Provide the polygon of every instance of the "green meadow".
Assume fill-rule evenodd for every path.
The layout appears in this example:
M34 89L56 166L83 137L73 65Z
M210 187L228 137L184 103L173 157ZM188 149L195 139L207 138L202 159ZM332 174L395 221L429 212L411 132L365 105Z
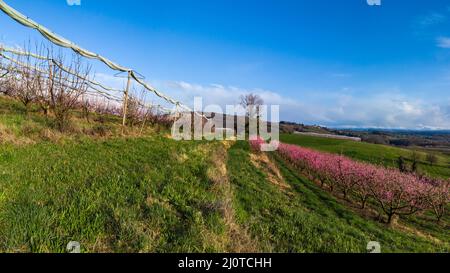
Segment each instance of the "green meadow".
M59 133L53 128L51 120L44 117L34 108L28 114L17 102L0 97L0 252L65 252L68 241L79 241L83 252L275 252L365 252L368 241L379 241L384 252L449 252L449 235L446 228L420 217L401 219L404 229L388 228L385 224L359 212L306 179L274 154L258 154L251 151L247 142L173 141L167 135L167 131L152 125L142 131L131 128L124 134L120 133L120 119L108 116L95 118L89 123L74 115L72 128L69 132ZM399 155L407 156L411 151L375 145L283 135L283 141L330 152L343 153L354 158L389 165ZM435 175L448 176L448 158L440 154L440 163L434 167L421 163L421 168Z
M434 152L438 158L438 162L432 165L426 162L426 152L419 149L413 149L399 148L390 146L343 140L333 139L291 134L282 134L280 138L282 142L297 145L331 153L342 154L357 160L364 161L375 164L393 167L397 167L397 161L399 157L403 157L407 162L411 163L414 151L419 156L418 161L418 165L419 171L432 176L446 178L450 178L450 155L438 152Z

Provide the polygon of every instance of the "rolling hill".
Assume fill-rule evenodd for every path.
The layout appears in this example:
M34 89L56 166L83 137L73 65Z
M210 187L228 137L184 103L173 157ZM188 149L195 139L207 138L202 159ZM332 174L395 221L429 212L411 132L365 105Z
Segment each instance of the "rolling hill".
M167 136L167 131L150 126L140 135L140 128L132 128L122 135L117 117L107 116L88 123L75 117L72 130L63 134L55 131L50 122L35 109L26 114L22 106L13 100L0 97L0 252L64 252L68 241L79 241L84 252L365 252L368 241L379 241L384 252L449 252L449 236L444 227L421 218L401 218L402 228L390 228L368 215L364 215L338 198L321 189L318 185L299 175L297 171L275 154L254 153L245 141L236 142L174 141ZM357 159L388 164L400 154L407 156L410 151L389 147L300 136L282 135L283 141L330 152L343 153ZM448 158L442 155L438 166L432 167L421 164L423 170L439 176L448 176Z

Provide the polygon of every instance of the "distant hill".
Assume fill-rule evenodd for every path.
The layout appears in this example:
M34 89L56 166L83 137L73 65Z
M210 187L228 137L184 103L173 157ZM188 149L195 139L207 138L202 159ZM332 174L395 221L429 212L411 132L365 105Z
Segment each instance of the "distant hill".
M436 150L450 153L450 130L418 130L396 129L355 128L353 129L327 128L323 126L301 124L292 122L284 122L280 122L280 129L281 133L293 134L296 133L305 133L322 134L327 137L335 135L338 136L343 136L360 139L364 142L375 144L380 144L401 147L417 147L432 150Z
M360 137L365 142L379 144L385 144L394 146L409 147L418 147L436 149L446 150L450 149L450 131L444 130L437 131L427 130L407 130L397 129L399 130L392 129L388 130L374 129L347 129L343 130L336 130L335 133L356 137Z
M282 121L281 123L280 121L280 131L283 133L292 133L297 132L308 133L329 134L336 134L333 131L325 127L314 125L308 125L291 122Z

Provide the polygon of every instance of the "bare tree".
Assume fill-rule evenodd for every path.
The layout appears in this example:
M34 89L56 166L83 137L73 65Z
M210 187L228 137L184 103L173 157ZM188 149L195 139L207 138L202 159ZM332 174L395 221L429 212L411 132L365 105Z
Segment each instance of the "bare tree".
M249 118L259 118L260 116L260 108L264 103L263 99L258 95L256 94L247 94L246 96L242 95L240 98L240 102L241 106L245 108L247 110L247 114Z
M129 97L127 105L127 124L132 127L139 122L140 118L140 107L139 100L136 96L132 95L129 95Z
M152 124L152 122L154 119L155 114L154 113L154 107L150 106L151 107L143 107L143 112L142 123L140 131L141 136L146 125L147 120L148 121Z
M4 59L0 54L0 93L6 94L5 93L7 83L6 79L7 79L9 72L6 65L4 63Z
M127 123L132 127L142 121L144 122L148 115L148 111L144 105L146 92L143 88L137 95L133 94L130 94L127 106Z
M246 130L251 131L250 127L252 123L252 122L256 121L256 130L259 131L259 122L261 115L261 107L264 103L262 99L259 95L255 94L249 94L245 95L240 96L240 104L246 111L246 117L245 126ZM237 130L237 127L235 127L235 130Z
M93 106L94 102L92 101L91 100L89 96L87 96L83 95L80 100L79 105L80 109L81 107L83 117L85 118L88 123L90 123L90 113L94 111L94 107Z
M122 106L116 103L112 103L108 100L105 98L101 99L103 100L98 100L94 101L92 106L95 113L97 114L96 121L103 122L104 122L104 117L105 115L109 115L120 116L122 113Z
M0 58L0 93L8 96L12 96L14 95L14 91L11 85L11 80L10 78L12 74L10 72L12 68L2 63Z
M70 120L71 112L76 109L81 110L84 118L89 122L91 113L96 111L103 120L108 115L120 115L122 111L121 106L108 100L101 101L95 98L95 88L91 86L90 67L82 63L81 55L74 54L66 61L60 50L56 55L52 47L42 44L33 50L29 47L21 53L11 53L14 57L0 58L0 92L7 94L12 94L25 105L26 109L34 102L40 107L46 117L54 117L56 127L61 131L65 131L68 127ZM141 122L141 133L148 122L155 124L166 126L170 125L172 121L168 115L160 114L157 109L145 106L145 94L143 90L140 95L131 95L128 105L128 120L132 127ZM248 101L258 104L260 99ZM26 52L35 52L32 55ZM5 62L6 58L10 62Z
M50 51L49 57L52 61L48 67L48 77L42 86L44 87L41 100L43 100L45 105L53 112L57 128L61 131L66 130L69 123L71 110L75 109L80 99L88 90L87 79L90 72L90 67L83 64L80 55L73 54L69 65L64 68L61 67L64 65L64 58L62 54L58 54L55 58Z
M35 59L30 56L22 56L18 55L13 57L9 68L9 72L11 75L9 78L10 89L13 89L14 95L25 107L27 114L29 109L29 105L36 100L37 96L37 92L42 73L39 70L39 63Z

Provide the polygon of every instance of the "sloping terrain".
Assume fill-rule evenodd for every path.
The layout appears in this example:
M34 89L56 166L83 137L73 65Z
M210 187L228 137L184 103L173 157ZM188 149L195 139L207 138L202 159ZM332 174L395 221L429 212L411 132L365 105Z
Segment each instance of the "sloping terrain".
M211 166L209 153L221 149L216 144L194 143L180 143L157 137L153 139L120 139L104 141L86 141L62 144L45 143L24 147L1 146L0 151L0 251L63 252L68 241L79 241L86 252L122 252L225 251L227 246L223 238L226 231L220 206L223 189L216 187L207 172Z
M0 103L0 252L64 252L69 241L80 241L83 252L359 252L365 252L367 243L373 240L381 242L384 252L449 252L448 235L442 227L414 219L402 229L390 229L380 222L360 214L303 177L274 154L256 154L251 151L247 142L177 142L167 137L166 132L150 127L141 134L132 129L125 135L118 134L119 127L114 117L105 117L88 123L76 118L73 131L62 134L52 129L51 123L34 110L25 115L19 104L3 99Z
M345 205L315 184L300 176L276 156L273 160L277 163L285 182L290 187L281 187L269 181L267 171L271 169L269 165L256 170L251 160L251 152L247 143L241 142L232 147L229 152L229 166L231 181L235 187L236 201L236 208L239 222L243 224L247 223L252 234L260 244L260 248L265 251L288 252L365 252L368 241L377 241L381 243L384 252L444 252L449 250L449 237L442 228L436 233L442 235L439 239L432 236L417 236L417 233L390 229L380 222L361 216L355 211Z
M399 148L390 146L373 144L343 140L332 139L312 137L311 136L282 134L281 137L281 142L294 144L327 152L341 154L355 159L372 163L396 167L397 161L399 157L404 157L410 164L413 154L413 150ZM425 161L427 154L418 149L415 153L419 156L418 163L419 170L427 174L439 177L447 178L450 177L450 156L444 153L436 152L438 162L433 165Z

